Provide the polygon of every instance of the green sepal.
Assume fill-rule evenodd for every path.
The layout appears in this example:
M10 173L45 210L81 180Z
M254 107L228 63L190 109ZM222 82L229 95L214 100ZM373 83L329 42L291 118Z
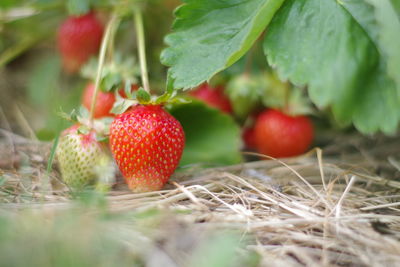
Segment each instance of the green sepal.
M78 111L75 109L72 110L69 114L65 112L61 109L57 113L57 115L63 119L74 123L79 122L79 121L81 117L80 111Z
M68 0L66 4L67 6L68 13L71 15L77 16L87 14L90 10L90 0Z
M96 141L101 142L108 142L109 138L109 137L101 135L96 135L95 137Z
M124 58L121 54L115 53L113 61L104 65L100 81L100 89L105 92L122 89L128 83L132 84L137 83L137 77L139 73L135 58L131 57ZM96 80L97 75L98 61L96 58L91 58L87 64L85 64L81 70L81 75L84 77L93 81Z
M114 114L121 114L123 113L132 106L133 106L139 103L137 100L127 99L121 98L115 102L110 112Z
M169 99L166 103L175 104L188 104L192 102L193 100L194 99L186 96L176 96L174 97Z
M108 92L115 90L117 90L121 88L123 84L123 78L121 74L120 73L112 72L108 72L101 80L100 87L103 91Z
M90 133L90 128L88 126L84 125L80 125L77 130L79 134L81 134L86 135Z
M150 100L151 102L151 97L150 93L145 90L141 87L137 90L136 94L136 98L139 102L141 104L149 104Z
M168 102L168 100L172 98L175 94L171 94L167 92L164 93L164 94L160 96L155 99L155 104L162 104Z
M127 79L125 82L124 87L124 91L128 99L133 99L136 94L136 92L132 92L132 86L133 84L131 80Z

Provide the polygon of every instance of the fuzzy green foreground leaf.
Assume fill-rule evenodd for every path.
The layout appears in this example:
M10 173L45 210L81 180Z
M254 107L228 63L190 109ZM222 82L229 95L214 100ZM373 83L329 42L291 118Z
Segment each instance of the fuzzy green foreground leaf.
M279 74L282 78L289 79L296 85L308 85L310 97L320 108L331 106L336 119L345 124L353 123L361 131L365 133L371 133L381 130L386 133L392 133L397 129L397 125L400 118L400 98L397 93L394 81L388 76L384 58L370 37L362 27L346 10L338 1L300 0L287 0L272 21L264 43L264 50L270 64L277 68Z
M169 47L163 51L161 57L162 63L170 67L168 74L170 81L175 89L185 89L192 88L211 78L215 74L231 65L244 55L264 30L284 0L236 0L226 1L204 0L185 0L185 4L176 9L176 19L173 27L174 33L168 35L165 40Z

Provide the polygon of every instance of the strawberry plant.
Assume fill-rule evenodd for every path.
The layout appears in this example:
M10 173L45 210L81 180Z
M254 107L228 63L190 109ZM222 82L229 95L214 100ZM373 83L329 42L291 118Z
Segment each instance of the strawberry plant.
M109 128L110 121L101 118L116 116L109 133L111 150L131 189L138 191L157 189L164 185L176 168L195 164L206 165L234 164L243 160L239 150L243 146L274 157L294 156L305 152L313 142L314 130L307 114L322 120L329 118L338 127L353 127L366 134L381 132L392 134L397 131L400 118L400 81L397 69L400 65L400 58L397 49L400 39L396 34L400 27L398 4L390 0L341 1L293 0L259 0L205 1L185 0L176 10L172 31L167 34L163 31L170 23L163 23L161 10L156 8L156 1L57 0L51 6L41 1L32 1L32 13L25 15L27 21L45 21L46 16L53 18L54 46L58 46L58 54L33 65L32 78L28 80L30 97L37 107L49 103L58 107L61 101L52 101L50 91L56 91L52 97L60 99L69 93L80 99L83 107L79 123L97 136L100 130L95 127L105 122L100 132ZM0 63L9 62L15 55L12 50L0 58ZM133 141L136 133L144 138L154 138L152 142ZM67 70L76 72L73 76L60 73L61 64ZM180 140L170 155L170 139ZM163 120L168 121L166 128L151 128ZM157 156L158 147L172 162ZM175 5L174 1L162 2L162 9ZM176 129L180 129L178 138L171 138ZM136 182L136 177L143 177L142 184ZM145 40L145 31L153 37ZM157 149L146 148L157 143ZM80 88L68 92L70 87ZM160 44L165 34L165 44ZM251 117L260 112L256 119Z
M263 44L265 57L269 64L275 68L282 79L288 79L297 86L306 86L311 99L319 109L331 112L336 120L343 125L353 124L359 131L369 134L381 131L390 134L397 130L400 117L400 56L399 52L400 38L398 34L400 30L399 9L393 0L376 1L372 0L362 1L276 0L219 1L207 0L203 1L188 0L174 12L176 16L172 32L165 39L168 46L161 55L162 62L169 67L168 76L170 85L176 89L189 89L197 86L238 61L259 39Z
M2 208L11 210L0 213L0 265L9 266L136 266L230 266L297 265L359 265L394 266L399 262L396 217L399 166L397 138L383 136L398 134L400 117L400 0L29 0L0 0L0 191ZM365 251L378 256L369 258Z

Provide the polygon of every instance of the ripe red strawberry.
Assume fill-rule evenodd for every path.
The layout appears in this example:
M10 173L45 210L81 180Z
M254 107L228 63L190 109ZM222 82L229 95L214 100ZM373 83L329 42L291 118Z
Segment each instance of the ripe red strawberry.
M189 94L194 97L198 99L203 101L210 106L214 107L221 110L222 111L227 113L231 113L232 111L231 103L227 97L224 93L224 87L220 86L214 88L209 85L210 84L205 83L201 85L195 90L190 92Z
M111 160L101 145L96 139L93 131L87 134L83 134L78 132L79 125L74 125L64 131L61 135L56 152L62 177L65 183L70 187L79 189L85 186L96 182L99 175L99 167L106 165L106 168L111 167ZM102 176L104 173L102 170L101 172Z
M257 148L259 152L276 158L285 157L289 157L299 155L305 152L312 142L314 136L312 123L311 123L310 119L304 116L290 116L285 114L280 111L271 109L262 112L257 118L255 125L255 136Z
M143 192L157 190L161 189L168 180L178 165L183 151L185 140L184 132L182 126L173 116L168 113L159 105L140 105L132 108L132 110L117 116L112 123L110 127L110 147L117 164L120 170L125 178L129 188L135 192Z
M62 57L63 66L65 70L72 73L78 71L80 68L91 56L96 54L99 50L103 34L103 26L99 20L98 20L93 12L80 16L72 16L66 19L60 27L58 33L58 47Z
M114 116L114 114L110 113L116 99L114 92L104 92L100 90L97 95L96 102L93 115L94 118L99 118L109 116ZM95 86L93 83L89 83L85 88L83 94L82 100L82 104L86 109L90 110ZM126 97L124 90L120 89L119 93L122 97ZM132 90L137 90L139 86L135 85L132 85Z

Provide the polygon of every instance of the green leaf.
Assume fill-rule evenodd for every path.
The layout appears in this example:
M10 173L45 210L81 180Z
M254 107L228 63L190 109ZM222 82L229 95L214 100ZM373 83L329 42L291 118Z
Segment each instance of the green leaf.
M236 0L226 1L204 0L185 0L185 4L179 7L175 12L176 18L173 28L175 32L167 36L165 40L169 47L162 52L161 59L162 63L170 67L168 74L168 82L173 84L174 89L186 89L195 87L231 65L244 55L264 30L277 10L285 0Z
M391 0L391 2L400 20L400 1L396 0Z
M90 10L90 0L68 0L67 5L67 7L69 14L79 16L77 15L82 15L88 13Z
M344 1L343 5L367 33L378 49L381 55L385 60L387 65L388 75L396 82L399 95L400 95L400 77L399 73L400 67L400 19L397 14L394 5L388 0L349 0Z
M270 64L277 68L280 78L289 79L297 86L308 85L309 94L313 102L321 108L331 105L335 117L339 122L347 124L353 122L358 129L365 133L372 133L381 130L387 133L395 132L400 115L400 101L392 82L387 76L380 53L365 31L349 13L345 10L341 4L333 0L322 2L318 0L287 0L271 22L269 30L264 42L264 50ZM379 118L377 113L384 116Z
M383 71L386 67L382 63L378 68L376 72L372 73L370 77L366 77L365 87L355 104L354 119L354 124L361 132L368 133L373 133L381 130L385 133L390 134L394 133L397 128L400 117L400 103L399 96L396 91L395 84Z
M4 8L9 8L14 6L16 5L15 1L16 2L15 0L2 0L0 3L0 7L6 9ZM18 2L16 3L20 4L22 3L18 3L19 2L21 1L17 1Z
M182 166L195 163L226 164L234 164L241 161L240 148L240 135L239 128L231 117L215 109L210 108L203 103L198 101L194 101L187 104L174 105L170 110L171 114L180 121L184 129L186 140L184 152L180 164Z

